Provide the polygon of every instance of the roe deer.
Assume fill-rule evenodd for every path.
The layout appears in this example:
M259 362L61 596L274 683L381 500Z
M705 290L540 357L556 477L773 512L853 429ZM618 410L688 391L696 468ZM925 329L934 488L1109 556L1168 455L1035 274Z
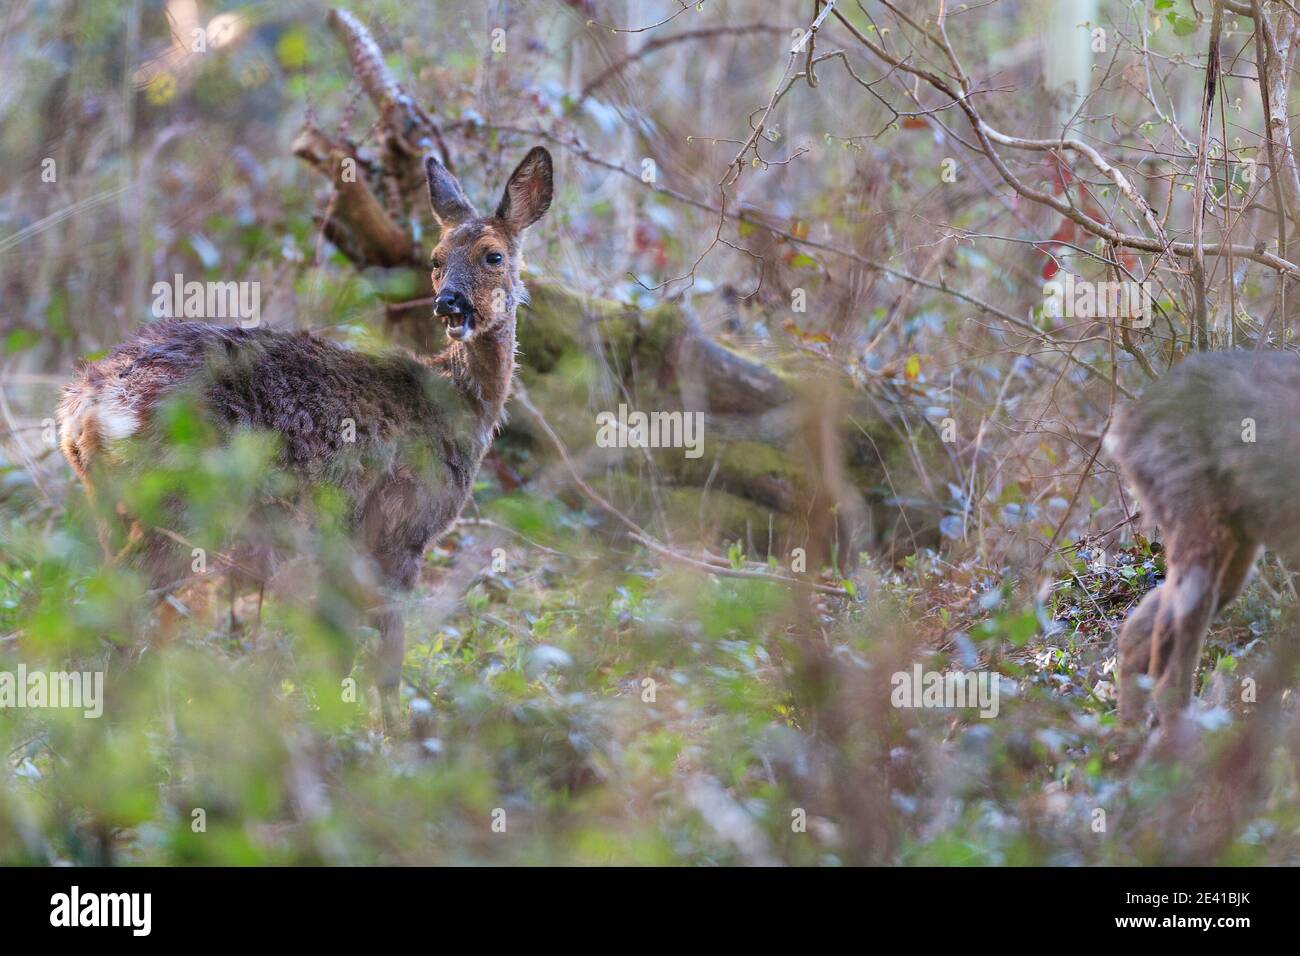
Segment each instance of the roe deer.
M226 327L190 321L165 321L149 326L101 360L83 366L64 392L57 414L62 450L93 496L97 478L127 467L140 450L167 444L155 415L162 401L181 394L192 396L205 420L226 440L238 429L270 431L278 440L279 465L302 490L327 483L343 491L348 532L389 595L404 595L414 584L425 547L452 524L470 495L472 482L502 418L514 371L516 307L527 298L520 276L522 234L548 210L554 190L550 153L538 146L514 170L493 216L479 216L455 178L431 155L425 162L431 205L442 232L431 259L435 315L445 322L449 344L437 355L417 356L403 349L368 355L309 334ZM392 724L404 652L403 617L389 605L374 613L380 636L375 662L385 724ZM177 548L174 537L137 524L131 534L139 543L140 564L156 588L175 581L188 571L189 555ZM352 421L355 433L344 438L344 421Z
M1122 627L1119 639L1119 716L1122 724L1132 725L1144 717L1149 689L1154 689L1157 720L1166 728L1190 702L1204 636L1213 617L1243 589L1261 545L1266 545L1293 559L1300 558L1300 499L1296 468L1300 458L1300 356L1286 352L1201 354L1187 358L1125 410L1106 437L1106 448L1116 457L1126 478L1138 491L1142 512L1164 530L1167 579L1141 601Z

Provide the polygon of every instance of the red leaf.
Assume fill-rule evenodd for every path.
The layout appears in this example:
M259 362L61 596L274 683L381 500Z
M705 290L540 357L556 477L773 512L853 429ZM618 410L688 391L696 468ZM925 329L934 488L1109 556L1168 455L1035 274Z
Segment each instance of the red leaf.
M1055 194L1060 195L1071 185L1072 179L1071 171L1060 156L1053 156L1053 190Z
M1061 224L1055 233L1050 237L1052 241L1064 243L1071 242L1075 239L1076 233L1076 227L1074 221L1067 219L1063 219Z

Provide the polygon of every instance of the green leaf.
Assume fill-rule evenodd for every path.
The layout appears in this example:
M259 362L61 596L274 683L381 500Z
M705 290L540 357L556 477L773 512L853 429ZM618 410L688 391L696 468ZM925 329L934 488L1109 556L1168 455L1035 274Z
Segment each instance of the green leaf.
M4 349L6 353L11 354L27 350L37 344L40 340L39 335L31 330L21 327L13 329L4 339Z

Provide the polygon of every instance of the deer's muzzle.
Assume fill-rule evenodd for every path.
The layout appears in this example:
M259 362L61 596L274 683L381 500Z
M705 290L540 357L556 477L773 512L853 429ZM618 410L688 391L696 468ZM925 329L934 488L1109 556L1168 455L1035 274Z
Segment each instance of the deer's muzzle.
M434 314L444 319L449 336L459 341L464 341L470 337L475 325L473 308L464 296L456 292L444 292L436 296Z

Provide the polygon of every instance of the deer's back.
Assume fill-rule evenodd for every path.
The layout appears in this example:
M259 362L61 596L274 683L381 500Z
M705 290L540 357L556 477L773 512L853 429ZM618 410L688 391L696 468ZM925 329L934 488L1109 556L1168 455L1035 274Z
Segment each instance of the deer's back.
M1228 521L1276 548L1294 550L1300 541L1300 479L1296 478L1300 455L1300 358L1291 353L1232 352L1193 355L1149 388L1123 411L1107 438L1107 446L1138 491L1145 512L1165 529L1214 520Z
M305 481L327 481L340 485L361 506L378 485L394 480L435 485L437 492L465 496L486 442L446 379L405 352L363 354L314 336L232 328L174 320L152 325L99 361L85 365L65 391L58 414L63 450L76 470L84 476L96 458L113 465L116 439L148 436L157 427L156 412L165 401L189 397L204 416L226 434L242 427L270 431L279 437L281 465Z

